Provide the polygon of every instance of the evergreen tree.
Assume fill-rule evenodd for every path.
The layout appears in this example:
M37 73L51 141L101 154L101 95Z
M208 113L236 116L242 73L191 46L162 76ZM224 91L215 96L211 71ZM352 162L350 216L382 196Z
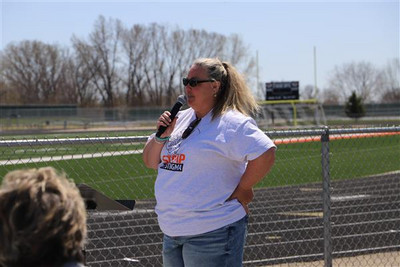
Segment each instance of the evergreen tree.
M348 100L345 105L345 112L348 117L357 119L364 116L365 115L365 111L362 99L361 97L357 97L356 93L357 92L353 91L351 96L348 99Z

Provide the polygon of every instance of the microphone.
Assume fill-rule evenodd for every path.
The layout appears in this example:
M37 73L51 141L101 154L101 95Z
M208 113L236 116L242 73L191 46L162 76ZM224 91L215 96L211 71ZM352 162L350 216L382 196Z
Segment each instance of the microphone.
M172 114L168 117L171 119L171 122L175 117L178 112L183 105L186 104L186 97L183 95L179 95L177 99L177 101L172 108L170 112ZM156 137L160 137L165 131L168 128L164 126L160 126L156 134Z

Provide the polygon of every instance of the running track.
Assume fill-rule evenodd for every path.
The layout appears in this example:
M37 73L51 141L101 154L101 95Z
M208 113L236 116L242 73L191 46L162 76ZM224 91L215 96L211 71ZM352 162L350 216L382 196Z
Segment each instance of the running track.
M323 251L322 184L313 184L312 185L294 186L260 189L256 191L254 201L250 205L251 213L249 223L249 232L245 249L244 266L263 266L282 263L323 260ZM390 251L400 253L400 171L384 175L353 180L332 182L332 214L331 218L333 257L344 257ZM102 213L96 212L90 213L88 224L89 234L89 242L86 248L86 265L91 266L161 266L162 235L157 223L156 216L153 210L155 204L154 200L137 202L134 211L119 213ZM378 265L372 262L370 266Z

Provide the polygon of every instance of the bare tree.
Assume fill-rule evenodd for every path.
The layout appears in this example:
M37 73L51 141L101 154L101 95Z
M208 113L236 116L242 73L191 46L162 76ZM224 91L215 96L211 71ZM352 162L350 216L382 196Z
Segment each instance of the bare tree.
M227 39L224 46L224 52L223 56L225 61L228 61L236 67L238 68L249 77L254 75L256 65L254 57L250 55L249 51L249 47L245 44L243 40L240 36L236 34L232 34Z
M6 82L4 76L5 66L3 63L3 53L0 52L0 63L1 61L0 68L0 104L19 104L20 100L20 96L16 90L13 90L10 85Z
M73 89L76 96L76 101L79 105L84 107L96 105L98 101L96 93L96 89L93 83L94 73L90 71L90 69L85 67L82 57L75 56L74 58L70 58L68 62L68 66L65 74L70 85Z
M148 37L148 33L145 27L141 25L135 25L129 30L125 30L123 36L123 50L126 55L126 59L125 63L127 74L125 77L123 82L127 89L125 96L125 100L128 105L144 105L146 96L144 78L143 67L146 63L147 57L148 59L150 37Z
M19 103L19 94L15 94L17 95L17 97L11 100L9 96L12 91L13 91L7 83L6 84L5 78L4 71L5 73L4 54L1 50L0 52L0 63L1 61L0 68L0 104L11 104L9 103L15 104Z
M118 65L120 61L119 54L119 46L121 41L123 28L120 21L111 19L108 21L101 15L95 23L93 32L90 35L90 41L86 42L74 36L72 39L73 45L78 56L82 58L82 62L93 78L92 81L103 102L106 107L113 107L115 103L114 97L119 94L119 87L120 79Z
M2 59L2 76L10 87L18 92L21 97L21 102L26 104L37 103L74 103L73 95L70 93L71 88L67 86L64 74L66 67L66 62L68 58L67 51L58 47L59 46L45 44L39 41L24 41L17 44L9 44L4 51Z
M186 75L191 63L197 58L204 57L216 57L231 63L249 78L253 73L255 65L253 57L249 56L249 49L238 35L232 35L228 37L218 33L195 29L183 30L177 27L172 28L154 23L147 26L141 25L135 25L128 29L124 28L120 21L111 19L106 20L103 16L99 16L94 25L94 29L86 40L73 36L71 40L74 54L69 55L67 50L37 42L26 41L18 45L11 45L3 52L1 73L6 86L17 91L23 103L77 103L82 106L94 105L100 100L105 107L113 107L121 104L134 105L171 105L179 94L183 92L182 78ZM5 96L5 90L1 89L1 94Z
M400 63L399 58L396 58L388 62L383 72L383 91L381 97L381 102L386 103L399 103L400 101Z
M147 62L144 66L144 73L146 78L147 84L147 90L149 98L150 103L157 105L165 105L162 101L166 90L166 86L167 82L164 75L164 70L166 62L165 55L165 45L161 42L165 42L163 41L162 36L166 30L164 26L158 25L154 23L148 27L150 42L150 51Z
M146 91L148 97L147 102L157 105L171 105L175 100L178 95L182 93L184 89L181 83L183 76L185 76L191 64L196 58L203 57L218 57L222 60L231 62L241 70L247 73L253 69L255 65L253 59L249 59L247 48L239 36L232 36L228 38L220 34L199 30L191 29L186 31L182 30L177 27L171 29L164 25L152 24L147 27L140 27L136 25L131 29L129 34L130 38L124 38L124 49L132 60L126 65L131 67L128 73L131 77L126 80L132 81L132 75L141 75L142 79L137 79L134 87L128 86L128 88L142 88ZM126 84L134 84L130 82ZM131 89L127 91L133 92ZM137 83L140 80L141 84Z
M223 61L227 61L234 65L240 72L244 74L249 81L255 77L255 66L256 66L254 57L250 56L249 47L245 45L241 37L235 34L229 36L229 37L216 33L202 30L190 29L184 33L181 43L185 44L180 49L185 52L182 55L183 59L180 61L183 63L179 72L183 75L187 72L191 64L196 58L203 57L217 57Z
M376 94L374 93L381 91L382 81L382 76L381 72L370 63L364 62L360 62L356 63L354 62L352 63L344 64L341 66L336 66L330 79L329 80L329 88L336 91L340 93L342 103L344 103L348 97L352 94L353 90L359 96L360 96L364 103L367 103L376 100L375 98Z
M340 104L340 96L338 91L336 91L336 89L329 88L322 91L322 103L328 105L336 105Z
M184 38L184 32L178 29L174 29L176 30L166 32L165 30L162 35L164 50L166 54L166 63L164 73L165 71L165 78L167 82L166 97L166 104L171 105L176 99L178 95L182 93L183 89L181 86L182 74L180 71L183 62L182 56L185 52L185 48L183 44Z

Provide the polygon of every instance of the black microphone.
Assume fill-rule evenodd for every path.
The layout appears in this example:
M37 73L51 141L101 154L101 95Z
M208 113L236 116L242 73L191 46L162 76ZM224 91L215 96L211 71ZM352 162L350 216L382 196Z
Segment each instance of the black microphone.
M179 111L181 107L185 104L186 104L186 97L183 95L179 95L177 99L177 101L172 108L170 112L172 114L168 117L172 120L171 121L175 118L176 115ZM164 126L160 126L158 129L157 134L156 132L156 137L160 137L165 131L168 128Z

